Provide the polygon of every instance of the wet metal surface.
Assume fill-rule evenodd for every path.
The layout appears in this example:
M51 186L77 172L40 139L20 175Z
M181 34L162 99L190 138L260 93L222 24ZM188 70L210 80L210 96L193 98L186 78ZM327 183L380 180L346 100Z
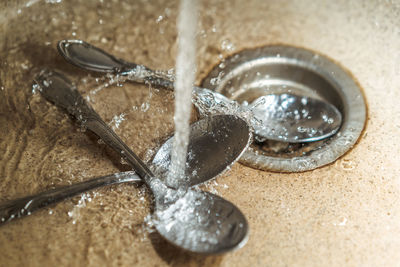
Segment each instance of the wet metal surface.
M334 120L335 113L326 111L314 111L321 107L306 98L310 97L327 102L339 109L342 115L342 122L339 131L329 138L323 141L300 144L294 144L272 141L255 143L241 159L244 164L263 170L294 172L310 170L331 163L348 151L358 139L364 127L366 119L366 107L363 95L358 85L346 71L329 59L324 56L305 49L287 46L268 46L252 49L248 49L232 55L214 68L203 81L202 85L218 92L241 103L247 101L251 107L253 101L262 96L277 94L283 94L284 99L279 102L290 102L291 97L284 97L288 94L291 95L304 96L304 104L298 103L295 108L288 110L305 116L304 123L300 118L297 125L302 128L298 130L301 137L339 122ZM279 131L281 126L272 124L270 126L273 131ZM322 126L316 123L321 116ZM268 102L277 103L277 101L267 101L266 105L272 105ZM297 126L287 125L287 130ZM312 114L309 119L307 114Z

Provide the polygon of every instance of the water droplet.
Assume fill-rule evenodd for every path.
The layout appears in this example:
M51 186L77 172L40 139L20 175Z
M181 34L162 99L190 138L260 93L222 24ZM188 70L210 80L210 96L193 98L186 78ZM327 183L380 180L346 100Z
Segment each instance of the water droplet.
M113 130L118 129L120 125L125 119L125 115L126 114L122 113L119 115L115 115L109 124Z
M38 90L39 92L41 89L39 85L37 84L33 84L32 89L32 94L36 94ZM4 90L4 87L2 87L2 90Z
M221 45L221 49L225 51L230 52L234 50L235 48L234 44L228 39L226 39L222 41Z
M157 20L156 18L156 23L160 23L164 18L161 14L160 16L158 16Z
M143 102L140 108L142 112L146 112L149 108L150 106L151 105L147 102L144 103Z
M347 159L343 159L340 161L340 165L343 170L348 171L354 170L356 166L356 163L354 161Z
M297 131L301 133L303 133L307 132L307 128L303 127L304 126L299 126L298 128L297 126Z

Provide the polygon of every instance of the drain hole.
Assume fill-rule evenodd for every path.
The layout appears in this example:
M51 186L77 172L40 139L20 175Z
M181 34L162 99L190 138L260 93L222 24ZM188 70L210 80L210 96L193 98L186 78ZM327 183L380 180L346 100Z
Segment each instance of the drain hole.
M317 142L303 143L288 143L268 140L263 142L255 141L241 159L242 163L258 169L275 171L292 172L310 170L331 163L350 149L358 139L365 124L366 114L365 102L360 89L347 72L326 57L304 49L287 46L267 46L249 50L244 50L225 59L223 64L218 64L202 82L202 86L218 92L241 103L245 101L250 103L259 97L265 95L286 93L314 98L326 101L335 106L342 114L342 124L338 133L331 137Z
M263 142L259 142L255 141L252 145L252 148L256 151L261 151L262 155L273 157L289 158L298 157L304 156L316 149L323 144L323 141L313 142L311 146L310 143L288 143L270 140L267 140Z

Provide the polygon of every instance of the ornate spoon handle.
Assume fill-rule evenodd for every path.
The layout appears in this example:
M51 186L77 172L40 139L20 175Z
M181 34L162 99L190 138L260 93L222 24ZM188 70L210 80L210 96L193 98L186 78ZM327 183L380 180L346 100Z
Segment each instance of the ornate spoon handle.
M101 49L81 40L60 40L57 47L60 54L70 63L83 69L103 73L111 73L126 76L131 80L140 83L150 84L155 87L162 87L170 90L174 90L174 76L170 75L163 71L159 71L153 70L145 66L123 60L112 55ZM216 109L217 103L227 106L238 105L237 103L220 94L205 88L194 86L193 104L197 106L202 116L205 116L216 112L221 113L225 111Z
M75 117L78 121L82 123L82 126L93 132L118 153L131 165L142 179L148 184L153 175L146 165L117 135L86 102L75 87L70 80L60 73L53 71L42 71L40 75L34 80L39 84L41 93L46 99L64 110L69 114Z
M135 173L134 171L129 171L127 172L117 173L92 179L79 183L58 188L37 194L9 201L1 205L0 206L0 225L12 220L13 219L29 215L33 212L39 209L82 193L96 188L108 185L129 182L139 182L142 180Z

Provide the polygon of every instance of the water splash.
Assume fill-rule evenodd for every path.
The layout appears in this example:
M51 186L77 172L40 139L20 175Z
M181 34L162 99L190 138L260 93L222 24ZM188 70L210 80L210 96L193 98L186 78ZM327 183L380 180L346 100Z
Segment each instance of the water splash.
M114 131L119 128L120 124L125 120L125 115L127 114L123 113L119 114L121 115L116 115L114 116L109 124Z
M164 210L158 210L154 215L153 223L160 228L161 231L172 232L172 233L176 232L176 238L177 242L182 244L186 247L193 248L199 245L199 244L211 246L218 244L218 239L221 229L221 222L209 220L208 210L211 205L210 200L207 196L194 190L189 190L174 203ZM183 231L177 231L182 225L186 229ZM209 231L210 228L215 229L215 231ZM202 227L204 228L199 228L199 222Z
M72 218L72 223L75 224L79 220L80 216L80 209L86 207L87 202L91 202L92 200L96 195L96 193L83 193L81 196L81 197L76 205L74 205L73 209L67 213L70 218Z

